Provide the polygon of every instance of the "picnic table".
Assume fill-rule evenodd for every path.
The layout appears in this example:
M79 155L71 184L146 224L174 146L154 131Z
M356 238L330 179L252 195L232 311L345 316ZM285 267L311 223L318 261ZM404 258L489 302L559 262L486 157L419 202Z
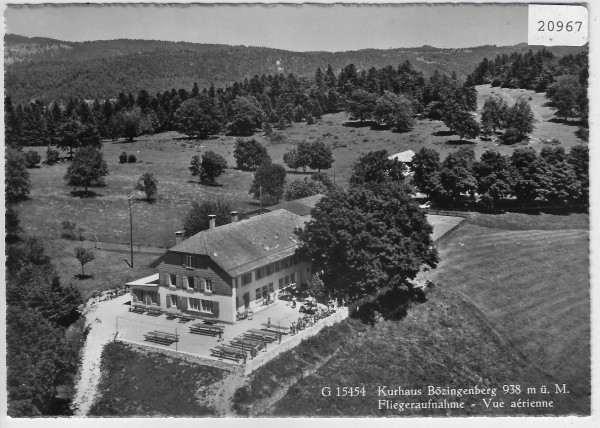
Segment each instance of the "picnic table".
M207 325L200 323L198 323L190 326L190 333L214 336L224 333L224 327L211 325Z
M134 312L137 313L142 314L145 312L145 308L137 305L133 306L130 306L129 309L130 312Z
M222 345L211 349L211 355L219 358L220 360L225 359L229 359L238 362L246 356L246 353L236 348L226 345Z
M146 314L146 315L155 316L159 316L163 313L160 309L152 308L148 308Z
M182 323L186 323L190 321L193 321L195 318L188 316L184 315L180 315L179 318L179 322Z
M249 339L241 338L237 338L229 342L229 346L235 347L248 352L252 350L259 351L264 345L264 343L260 341L256 341Z
M154 342L168 346L175 342L179 342L179 336L175 334L159 331L153 331L145 334L144 337L146 341Z
M250 339L260 340L264 342L273 342L279 338L275 333L268 332L263 330L257 330L251 329L242 334L244 337Z

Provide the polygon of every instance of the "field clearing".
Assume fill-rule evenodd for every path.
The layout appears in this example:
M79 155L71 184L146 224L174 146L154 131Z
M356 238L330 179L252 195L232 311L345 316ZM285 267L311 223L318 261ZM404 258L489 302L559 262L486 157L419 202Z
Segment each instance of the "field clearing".
M121 287L130 281L150 275L156 270L148 268L148 264L155 260L159 255L146 252L141 253L134 249L134 269L130 268L123 260L131 261L129 251L124 247L115 251L109 251L102 249L94 249L94 244L88 241L83 242L60 239L48 239L43 241L47 254L52 258L52 262L56 267L62 285L71 283L81 292L85 301L95 291L101 291ZM84 265L85 274L93 277L85 279L77 279L75 275L81 274L81 265L75 257L74 248L80 246L92 249L96 259ZM107 248L102 243L100 248Z
M315 374L295 380L280 400L263 411L269 416L395 416L526 414L588 414L590 410L590 319L588 242L587 215L533 217L540 223L516 214L493 216L480 214L474 223L466 223L440 246L441 262L437 269L426 273L437 285L426 303L411 309L403 321L381 321L368 329L352 327L355 321L348 321L355 332L346 333L346 342ZM469 408L462 413L454 411L382 411L377 408L377 386L426 389L427 385L463 387L473 385L496 387L517 382L522 388L542 385L567 384L570 394L553 394L540 397L556 401L553 409L492 410L484 408L480 399L468 398ZM305 361L302 345L284 358L295 360L290 371L279 370L277 361L260 369L252 375L251 388L256 392L285 383L315 364L313 360ZM368 399L347 397L323 397L320 393L322 386L366 386ZM405 398L396 401L419 401L416 397ZM525 224L531 225L529 230L522 229ZM499 229L489 227L497 222Z
M185 215L194 200L229 200L235 210L242 212L258 209L258 203L249 196L248 190L253 179L253 172L236 170L233 155L236 138L223 135L204 141L188 139L174 131L159 134L139 137L133 142L104 141L103 150L110 174L105 180L107 186L93 189L97 196L85 198L74 197L63 179L69 162L30 170L32 183L30 199L17 205L23 225L28 234L50 238L60 237L60 222L67 218L86 229L86 239L92 239L95 234L100 241L124 243L129 242L129 213L127 196L133 194L134 238L135 244L157 247L171 247L174 243L174 232L181 229ZM441 121L419 120L412 131L405 133L395 133L388 130L372 130L368 127L348 126L348 116L343 112L326 115L313 125L297 124L284 130L274 131L280 136L272 141L260 133L253 137L266 146L274 162L283 164L283 155L301 141L315 141L319 139L332 148L335 161L334 168L326 171L339 185L347 186L353 164L360 155L369 151L386 149L391 154L410 149L416 151L423 147L432 148L440 152L443 157L461 147L472 146L478 156L490 147L508 155L518 146L506 146L479 140L458 142L457 137L444 135L447 129ZM492 88L488 86L478 86L478 103L481 109L485 98L493 93L501 93L506 99L515 99L520 96L532 97L532 104L537 120L530 144L537 150L541 150L540 138L557 138L568 148L580 143L575 135L576 127L547 121L552 118L552 110L544 105L544 95L525 90ZM218 186L200 185L188 170L193 155L200 154L208 150L212 150L225 157L230 168L217 180ZM159 181L159 195L154 203L145 202L140 193L133 190L138 177L145 172L153 172ZM134 164L119 164L118 157L122 151L136 155L138 162ZM311 172L306 173L288 171L287 181L303 178ZM33 148L45 157L45 148Z
M157 353L135 351L127 345L116 342L111 342L105 346L102 360L103 372L99 388L100 398L91 408L90 416L118 417L139 416L167 417L172 416L186 416L195 417L212 415L214 410L206 405L209 386L221 379L228 373L224 370L186 362Z
M458 292L475 305L486 317L498 332L531 364L565 380L579 396L589 392L590 372L590 309L588 231L579 227L550 230L498 230L467 223L439 247L442 262L430 276L433 281Z

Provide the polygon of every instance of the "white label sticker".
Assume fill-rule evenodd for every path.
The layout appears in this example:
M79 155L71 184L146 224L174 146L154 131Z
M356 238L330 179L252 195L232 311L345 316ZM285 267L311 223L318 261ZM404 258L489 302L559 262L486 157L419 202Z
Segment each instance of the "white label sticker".
M533 45L556 46L581 46L587 43L588 39L588 11L586 7L577 5L529 5L528 14L528 44Z

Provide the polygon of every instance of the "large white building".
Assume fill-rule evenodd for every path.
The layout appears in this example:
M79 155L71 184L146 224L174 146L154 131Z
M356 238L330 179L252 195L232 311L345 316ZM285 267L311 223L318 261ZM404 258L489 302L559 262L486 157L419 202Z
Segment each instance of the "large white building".
M133 304L168 311L215 318L225 322L235 323L237 313L261 304L265 295L277 295L280 290L292 284L308 282L312 275L310 263L299 259L295 253L298 246L298 238L295 232L304 226L310 219L309 210L320 199L321 195L294 202L288 209L276 207L273 211L237 221L237 213L232 213L232 223L215 228L213 218L209 229L177 243L151 265L159 270L157 274L129 283Z

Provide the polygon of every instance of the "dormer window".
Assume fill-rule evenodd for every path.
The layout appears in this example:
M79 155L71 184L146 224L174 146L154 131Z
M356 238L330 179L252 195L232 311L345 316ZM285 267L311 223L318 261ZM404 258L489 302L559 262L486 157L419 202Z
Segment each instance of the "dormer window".
M193 265L193 256L189 255L186 255L185 258L185 267L191 268L195 267Z

